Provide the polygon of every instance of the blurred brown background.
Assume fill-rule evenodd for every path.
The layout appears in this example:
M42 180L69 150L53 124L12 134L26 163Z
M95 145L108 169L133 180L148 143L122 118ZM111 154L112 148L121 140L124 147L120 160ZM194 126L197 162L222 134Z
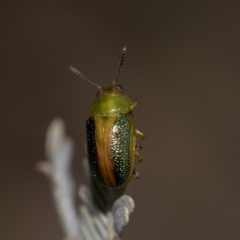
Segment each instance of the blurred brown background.
M0 91L1 123L0 172L1 179L0 218L0 240L51 240L63 239L62 231L53 205L49 184L46 178L34 169L36 162L45 158L44 153L45 132L50 122L54 117L59 116L65 121L68 135L72 137L75 143L75 152L73 170L77 183L84 182L81 161L84 156L85 132L85 122L89 115L90 105L95 98L97 89L82 80L69 71L68 65L74 65L93 81L105 86L110 84L115 74L123 47L127 45L127 56L118 82L123 85L125 91L135 101L139 102L135 117L137 127L146 134L146 139L142 141L144 162L136 167L141 176L139 180L132 180L128 192L135 200L136 208L124 233L124 239L178 240L227 239L240 240L240 146L240 93L240 5L239 1L107 1L46 0L38 1L22 1L0 0Z

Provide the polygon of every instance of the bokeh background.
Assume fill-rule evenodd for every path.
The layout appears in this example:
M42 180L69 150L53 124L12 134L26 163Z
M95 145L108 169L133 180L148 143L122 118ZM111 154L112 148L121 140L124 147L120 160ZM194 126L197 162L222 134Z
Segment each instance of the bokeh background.
M48 180L35 170L36 163L45 158L44 151L45 132L53 117L61 117L65 122L68 134L75 141L75 150L73 171L77 184L84 182L81 161L84 156L85 132L85 122L89 115L90 105L95 98L97 89L85 82L68 70L70 64L76 67L93 81L104 86L109 85L114 77L123 47L127 46L127 55L119 80L127 94L140 103L134 115L138 129L146 134L146 139L142 141L144 162L136 167L141 177L137 180L133 179L127 191L135 200L136 208L124 233L124 239L179 240L225 239L240 240L240 123L240 1L179 1L175 0L149 1L90 1L60 0L56 1L0 0L0 115L1 136L0 159L1 163L0 174L0 240L42 240L63 239L63 234L54 208Z

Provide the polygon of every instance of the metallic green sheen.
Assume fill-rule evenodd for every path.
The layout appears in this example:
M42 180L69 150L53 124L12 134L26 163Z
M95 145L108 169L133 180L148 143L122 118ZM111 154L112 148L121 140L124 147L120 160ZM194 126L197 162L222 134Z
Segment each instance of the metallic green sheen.
M112 156L113 168L116 179L116 186L119 187L125 183L131 173L130 153L130 149L131 133L132 125L130 121L127 117L123 115L115 120L112 130L112 142L111 146Z
M93 103L91 109L91 116L99 115L104 116L114 116L128 113L131 108L132 103L130 99L127 95L123 94L107 94L103 96L96 99Z

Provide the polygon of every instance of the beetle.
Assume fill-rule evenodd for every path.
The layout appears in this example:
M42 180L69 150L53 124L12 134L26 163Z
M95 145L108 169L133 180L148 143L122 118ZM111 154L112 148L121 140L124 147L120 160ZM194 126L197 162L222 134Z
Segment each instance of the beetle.
M137 107L137 102L133 102L123 91L122 86L116 83L121 70L126 53L126 47L124 47L122 51L122 55L120 60L118 69L112 83L109 87L103 87L92 82L74 67L69 66L72 71L83 79L94 85L99 89L96 100L93 103L91 107L91 115L86 122L87 140L87 149L89 165L93 178L106 187L119 189L127 185L133 176L138 177L138 173L134 169L135 164L141 162L142 158L138 150L141 147L136 144L136 142L144 138L144 134L136 129L132 116L133 110Z

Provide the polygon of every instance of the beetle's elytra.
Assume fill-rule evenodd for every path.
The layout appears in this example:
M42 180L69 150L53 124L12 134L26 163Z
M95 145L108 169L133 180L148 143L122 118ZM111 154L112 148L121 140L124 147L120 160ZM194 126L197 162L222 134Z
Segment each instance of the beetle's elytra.
M126 49L124 46L122 53L122 55L117 72L112 84L108 87L105 88L94 83L89 80L78 70L71 66L70 69L80 77L99 88L96 99L91 106L91 115L86 124L87 136L87 148L89 165L92 175L98 182L107 187L116 188L124 187L131 179L134 174L137 178L137 173L134 168L135 164L142 161L142 157L138 151L136 142L144 138L144 134L136 129L132 116L133 111L137 105L137 103L132 101L127 95L123 93L121 86L116 84L117 77L119 76L126 53Z

